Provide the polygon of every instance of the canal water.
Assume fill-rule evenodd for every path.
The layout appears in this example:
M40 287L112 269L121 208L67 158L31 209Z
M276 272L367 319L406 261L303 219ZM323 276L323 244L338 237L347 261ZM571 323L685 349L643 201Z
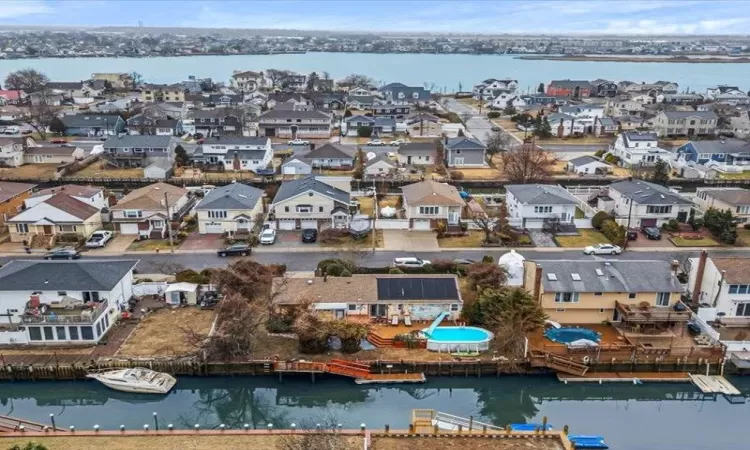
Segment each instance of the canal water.
M65 382L0 382L0 414L49 423L49 414L54 414L57 426L74 426L78 429L91 429L95 423L104 429L115 429L123 424L130 429L152 426L154 411L161 428L171 423L178 427L217 427L222 423L231 428L240 428L246 423L255 428L265 428L269 422L276 427L288 427L292 423L340 423L350 429L364 423L370 428L381 428L386 424L405 430L413 408L433 409L498 425L523 422L540 422L545 415L553 426L569 425L573 434L602 434L613 449L630 450L676 449L685 450L739 450L748 448L745 431L750 419L750 395L747 404L730 403L724 396L704 395L688 384L606 385L564 385L551 377L518 377L492 378L433 378L423 385L368 387L355 385L351 380L325 376L313 384L306 378L285 378L283 383L272 377L200 378L182 377L173 391L166 397L123 393L110 390L93 381ZM750 394L750 379L736 378L731 380L741 391Z
M138 58L89 58L0 60L0 80L4 79L7 72L29 67L42 71L54 81L72 81L88 79L93 72L139 72L149 83L172 83L184 80L190 75L227 82L233 70L264 70L272 68L297 71L302 73L327 72L334 78L339 79L351 73L364 73L381 83L399 82L420 86L426 82L448 92L467 90L484 79L509 77L519 80L520 90L536 92L539 83L548 83L553 79L577 79L590 80L601 78L619 81L650 82L667 80L679 83L680 91L687 89L702 93L709 87L719 84L735 85L747 91L750 64L672 63L656 63L525 60L516 59L514 55L407 54L329 53L315 53L275 55L236 55Z

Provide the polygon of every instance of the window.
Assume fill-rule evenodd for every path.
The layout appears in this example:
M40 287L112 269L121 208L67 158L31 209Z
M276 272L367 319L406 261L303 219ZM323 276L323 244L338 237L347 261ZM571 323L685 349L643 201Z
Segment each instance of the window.
M296 212L303 213L312 213L313 211L313 207L310 205L298 205L296 208Z
M672 293L666 292L660 292L662 293L657 293L656 298L656 306L669 306L669 302L671 294Z
M737 294L738 292L739 285L729 285L729 293L732 294Z
M537 213L551 213L552 211L552 206L535 206L534 208L534 212Z
M319 212L322 212L320 213L324 212L324 208L323 206L319 206Z
M57 326L59 327L56 327L57 340L67 340L66 333L66 327L62 326Z
M98 337L100 336L102 332L101 327L101 322L97 323L95 329L96 333L96 337Z
M141 218L143 213L139 210L126 210L124 211L123 212L123 216L126 218Z
M28 327L28 329L30 340L35 341L41 341L42 339L41 331L39 327Z
M737 206L736 209L736 213L741 214L746 214L750 213L750 206Z
M227 217L227 211L223 210L209 210L208 213L208 217L212 219L223 219Z
M93 330L91 326L82 326L81 329L81 338L84 340L93 340L94 338L93 334Z
M66 296L67 294L67 292L65 291L57 291L57 295L60 296Z
M284 208L285 212L289 212L289 206L285 206Z
M739 285L738 288L738 294L747 294L749 291L750 293L750 286L746 285Z
M750 316L750 303L738 303L737 306L735 315L738 316L746 317Z
M70 340L79 340L78 327L72 326L68 328L69 336L70 336Z
M18 224L16 224L16 231L19 233L28 233L28 224L24 224L20 223Z
M357 305L355 304L349 304L348 306L348 310L351 311L356 311L357 309Z
M419 213L423 215L437 215L439 212L439 207L433 206L423 206L419 207Z
M64 232L74 232L77 230L76 226L72 225L62 225L58 226L59 231Z
M600 308L599 311L600 313L604 313L605 312L605 308Z
M44 326L46 327L43 327L44 336L44 340L54 340L54 337L53 328L49 326Z
M594 292L594 296L601 296L604 294L601 292Z
M90 291L92 292L84 291L86 292L82 292L82 294L84 302L89 302L91 301L96 302L100 302L99 292L95 291Z
M670 205L653 206L649 205L651 206L647 206L647 213L650 214L667 214L671 212L672 206Z
M555 294L555 303L579 303L579 293L565 292L559 292Z
M450 310L454 312L458 311L459 309L459 304L451 304Z

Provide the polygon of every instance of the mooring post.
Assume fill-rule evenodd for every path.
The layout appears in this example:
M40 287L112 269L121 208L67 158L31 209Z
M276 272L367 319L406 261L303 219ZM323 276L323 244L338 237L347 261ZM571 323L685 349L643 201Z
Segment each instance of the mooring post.
M153 412L153 418L156 432L157 431L159 431L158 420L158 416L157 412Z
M469 419L469 425L468 427L469 431L472 431L473 425L473 416L470 416Z
M52 430L55 431L56 429L55 418L53 413L49 413L51 414L49 415L52 427Z

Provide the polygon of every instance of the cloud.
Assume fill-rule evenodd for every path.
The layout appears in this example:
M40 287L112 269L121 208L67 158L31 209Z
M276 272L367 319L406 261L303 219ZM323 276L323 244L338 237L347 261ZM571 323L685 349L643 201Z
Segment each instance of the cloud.
M25 16L41 14L51 14L54 10L49 5L41 1L31 0L27 1L5 0L0 5L0 19L11 19Z

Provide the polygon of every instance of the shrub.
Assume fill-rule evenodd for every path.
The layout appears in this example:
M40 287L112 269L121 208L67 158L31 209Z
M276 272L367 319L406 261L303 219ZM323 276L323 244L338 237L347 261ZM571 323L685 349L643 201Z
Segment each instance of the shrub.
M444 176L448 173L447 169L444 164L443 165L442 163L436 166L435 167L435 172L439 174Z
M626 237L626 230L624 226L618 225L615 221L611 220L606 220L602 226L600 232L606 237L615 245L624 245Z
M693 218L693 219L690 223L694 231L698 231L703 228L704 224L704 220L700 218ZM747 225L746 223L746 229L750 229L750 228L747 227L748 223Z
M293 322L293 318L285 315L271 315L268 319L266 324L266 328L269 333L287 333L292 331L292 326Z
M607 220L611 220L613 218L609 214L603 211L599 211L593 216L592 221L592 226L597 230L601 230L602 226Z
M594 156L601 158L604 154L605 150L602 149L595 152Z
M364 138L368 138L372 136L373 131L372 127L366 126L362 126L357 129L357 135L360 137Z
M348 271L342 264L338 263L327 265L324 276L325 275L336 277L340 277L345 271L349 272Z
M494 257L490 255L484 255L482 259L482 263L490 264L494 263Z
M492 111L488 113L487 114L487 118L492 119L498 118L501 117L501 113L497 111Z
M388 272L390 274L404 274L404 271L397 267L392 267L394 268L390 268Z
M442 238L444 236L445 232L447 229L447 224L443 221L438 221L436 225L435 231L437 235L438 238Z
M349 270L345 269L341 272L340 277L352 277L352 273Z
M451 179L456 180L463 180L464 178L464 173L460 171L455 170L451 170L450 173Z
M448 273L452 272L455 267L453 261L445 259L438 259L432 261L432 265L435 272L440 273Z
M199 284L207 284L210 282L210 278L203 275L191 269L187 269L176 274L175 279L178 282L185 282Z
M746 229L750 230L750 223L746 223L743 225L744 229Z
M670 219L665 225L665 229L669 230L670 231L678 231L679 229L679 221L675 219Z

